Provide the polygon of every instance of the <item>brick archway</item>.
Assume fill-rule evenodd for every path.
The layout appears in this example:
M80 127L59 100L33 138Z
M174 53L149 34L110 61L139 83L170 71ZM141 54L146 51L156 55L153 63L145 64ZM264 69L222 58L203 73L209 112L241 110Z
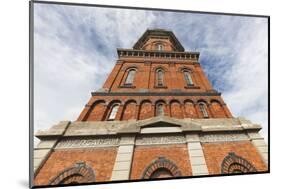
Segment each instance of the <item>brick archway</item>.
M169 160L164 157L160 157L157 159L152 161L152 162L144 171L141 178L144 179L159 178L161 177L156 177L157 173L155 172L159 171L159 175L163 173L168 176L169 174L169 177L178 177L182 175L181 171L180 170L177 166L176 164Z
M246 173L255 172L257 171L255 167L245 159L241 157L236 155L235 153L231 152L225 157L221 165L221 173L224 174L242 173Z
M78 162L80 163L77 163L73 166L69 168L67 168L61 172L56 176L50 180L49 185L62 185L67 184L86 183L90 183L95 181L95 175L93 170L91 167L87 165L83 162Z

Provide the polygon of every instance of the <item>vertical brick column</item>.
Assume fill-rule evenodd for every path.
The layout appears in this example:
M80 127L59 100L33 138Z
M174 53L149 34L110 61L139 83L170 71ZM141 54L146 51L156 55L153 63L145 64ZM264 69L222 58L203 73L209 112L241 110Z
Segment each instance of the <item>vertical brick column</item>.
M117 60L117 62L115 66L109 76L105 82L103 86L103 88L111 90L111 88L112 88L115 81L117 77L118 76L121 69L124 61L120 60Z
M215 114L212 108L213 108L211 104L206 104L207 111L209 115L209 118L216 118L217 114L216 116Z
M257 132L248 132L248 135L251 140L252 143L256 148L261 156L263 160L266 165L267 167L268 165L268 146L265 142L263 137L261 137L261 135Z
M133 117L137 120L139 120L139 116L140 108L141 107L138 103L136 106L135 117Z
M194 108L196 112L197 115L196 118L202 118L201 112L200 112L198 103L196 103L198 102L194 103Z
M58 138L53 138L55 139L51 139L41 140L39 144L34 149L33 159L33 163L34 175L36 175L39 170L44 162L45 162L55 147L58 141ZM53 126L50 130L54 132L55 133L63 135L70 124L70 122L68 121L62 121L57 125Z
M207 175L209 174L205 159L199 137L197 134L193 134L191 135L186 135L187 145L191 167L192 167L192 174L193 176L202 175Z
M124 104L120 104L118 110L117 114L116 115L115 120L121 120L125 105ZM107 114L110 115L110 114L111 113Z
M221 105L223 106L222 107L226 115L226 117L231 118L233 117L230 111L225 103Z
M43 141L38 144L38 145L34 150L34 159L33 164L34 172L36 173L39 168L44 161L49 155L51 151L55 145L57 141L56 139L53 140Z
M132 159L134 148L135 140L135 136L122 136L121 139L116 158L112 174L111 179L112 181L117 180L129 180L130 173L131 167Z
M180 105L183 116L183 118L188 118L187 114L185 110L185 105L186 104L182 103Z

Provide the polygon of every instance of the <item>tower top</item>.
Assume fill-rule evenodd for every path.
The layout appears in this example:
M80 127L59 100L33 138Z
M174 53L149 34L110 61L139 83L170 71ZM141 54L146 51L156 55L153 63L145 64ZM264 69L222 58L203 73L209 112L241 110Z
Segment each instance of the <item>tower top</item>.
M133 47L133 49L144 49L144 47L150 39L160 39L158 40L168 39L171 43L173 47L172 51L183 52L184 52L185 49L184 48L176 37L172 31L163 29L147 29L144 33L135 44Z

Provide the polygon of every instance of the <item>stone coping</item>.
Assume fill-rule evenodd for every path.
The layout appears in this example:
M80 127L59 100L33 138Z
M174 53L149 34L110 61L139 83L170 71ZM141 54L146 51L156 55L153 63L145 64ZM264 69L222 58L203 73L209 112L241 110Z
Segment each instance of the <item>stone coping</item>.
M186 96L221 96L221 93L216 91L206 92L189 92L181 91L159 92L149 92L145 91L141 92L109 92L101 91L97 91L95 92L91 92L91 95L94 96Z
M65 121L58 123L60 124L55 125L48 130L42 131L38 131L35 136L40 139L53 137L68 136L93 136L114 135L118 134L119 135L144 133L148 134L163 133L162 129L163 130L168 133L193 133L220 132L237 132L258 131L262 128L260 125L251 123L251 122L243 118L200 119L180 119L163 116L159 117L155 117L143 120L115 121L90 121L85 122L77 121L73 122ZM146 130L146 132L142 131Z

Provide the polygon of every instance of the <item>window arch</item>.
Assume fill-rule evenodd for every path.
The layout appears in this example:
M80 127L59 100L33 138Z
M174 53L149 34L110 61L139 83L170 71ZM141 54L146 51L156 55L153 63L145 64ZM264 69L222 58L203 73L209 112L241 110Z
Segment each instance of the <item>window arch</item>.
M221 173L223 174L227 174L244 173L255 172L257 171L256 168L245 159L241 157L236 155L234 152L230 152L224 159L221 165Z
M177 177L181 176L182 174L180 170L177 166L176 164L169 160L164 157L158 157L156 160L152 161L152 162L144 171L141 178L144 179L158 178Z
M111 109L108 119L109 120L114 120L115 119L119 108L119 104L114 104Z
M158 103L156 106L156 116L164 116L165 112L164 114L164 104L162 103Z
M199 109L203 117L204 118L208 118L209 117L206 107L205 103L201 103L203 102L199 103Z
M136 69L129 69L128 72L124 85L131 86L129 85L133 85L134 80L136 72Z
M83 162L78 162L73 166L69 168L67 168L61 172L56 176L50 180L49 185L58 185L71 184L84 183L88 183L95 182L95 175L93 170L91 167L87 165Z
M191 86L194 85L191 75L191 74L188 70L184 70L183 72L185 81L187 86Z
M156 72L156 85L159 86L159 87L164 86L164 71L162 69L158 69Z
M163 51L164 49L164 45L162 43L159 43L155 44L155 49L159 51Z

